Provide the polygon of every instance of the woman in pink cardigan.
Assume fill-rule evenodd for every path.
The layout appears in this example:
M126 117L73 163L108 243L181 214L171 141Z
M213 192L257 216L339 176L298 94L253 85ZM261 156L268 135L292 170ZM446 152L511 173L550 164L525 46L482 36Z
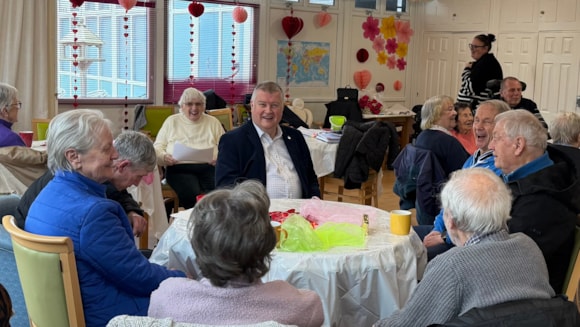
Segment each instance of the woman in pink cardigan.
M320 327L324 320L322 304L318 295L314 291L297 289L285 281L275 281L264 283L259 279L268 272L271 259L270 254L276 243L275 233L270 223L269 211L270 201L264 187L260 182L248 180L230 189L219 189L208 194L194 206L189 222L188 233L197 263L204 277L200 281L184 278L170 278L161 283L158 289L152 293L148 315L157 318L171 318L177 322L212 324L249 324L267 321L274 321L284 324L305 327Z

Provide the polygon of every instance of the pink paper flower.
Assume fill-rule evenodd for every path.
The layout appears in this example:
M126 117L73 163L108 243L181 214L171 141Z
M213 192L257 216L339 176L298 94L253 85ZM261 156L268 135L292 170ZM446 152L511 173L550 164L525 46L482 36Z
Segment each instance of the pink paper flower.
M400 58L405 58L408 52L408 44L406 43L399 43L397 48L396 53Z
M412 35L413 36L414 32L412 28L410 26L410 22L408 21L400 21L400 20L395 22L395 26L397 38L400 43L410 43L410 39Z
M387 39L395 37L396 35L395 21L394 16L391 16L384 18L381 20L381 24L380 31L385 39Z
M378 53L379 53L385 49L385 41L381 35L379 35L374 39L373 44L373 49Z
M377 58L377 62L381 65L382 65L386 64L387 60L387 55L384 51L380 51L382 52L379 52Z
M396 56L394 55L390 55L392 56L388 56L386 66L390 69L394 69L396 65Z
M392 54L396 51L398 44L397 45L397 41L395 38L391 38L387 40L386 49L388 54Z
M403 70L405 69L407 63L406 62L403 58L399 58L397 61L397 65L396 63L398 69L402 71Z
M363 37L368 39L372 41L374 41L375 37L380 33L378 26L379 21L371 16L368 16L366 22L362 23L362 27L364 32Z

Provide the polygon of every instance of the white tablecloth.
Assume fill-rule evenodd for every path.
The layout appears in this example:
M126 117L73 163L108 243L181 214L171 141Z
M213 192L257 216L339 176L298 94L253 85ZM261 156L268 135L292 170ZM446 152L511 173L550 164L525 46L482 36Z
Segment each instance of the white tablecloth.
M274 250L270 272L263 278L264 282L274 280L285 280L296 287L314 290L319 294L323 303L325 318L324 326L370 326L379 319L387 317L405 304L423 273L426 263L426 251L417 235L412 230L410 236L396 236L389 233L389 213L379 209L353 204L333 202L333 205L354 207L364 210L374 211L374 219L371 223L366 248L362 249L346 248L334 248L327 252L291 253ZM150 261L173 268L187 271L191 276L199 276L199 271L195 264L195 257L187 236L187 226L190 210L177 214L175 220L162 237L158 245L154 250ZM299 209L304 200L273 200L269 211L284 211L292 208Z
M156 166L154 173L152 184L148 184L143 181L142 180L138 186L130 186L127 190L137 202L141 203L141 208L148 214L150 218L148 222L148 246L151 250L156 244L158 239L161 237L168 227L168 221L162 194L161 184L159 172Z
M337 143L327 143L319 140L315 138L304 135L307 145L310 151L311 158L313 163L315 173L319 178L334 172L335 161L338 145Z

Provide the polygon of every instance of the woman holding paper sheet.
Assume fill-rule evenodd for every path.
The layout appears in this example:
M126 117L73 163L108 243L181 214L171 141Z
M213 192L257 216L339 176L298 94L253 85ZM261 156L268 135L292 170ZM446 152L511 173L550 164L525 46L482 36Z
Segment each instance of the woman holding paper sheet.
M219 140L224 133L224 129L218 119L205 113L206 98L203 93L194 88L187 88L183 93L178 103L180 107L180 112L167 118L159 131L154 144L158 159L158 164L166 167L166 179L168 183L178 195L180 205L187 209L195 205L197 196L215 189L215 165ZM197 159L191 158L183 159L177 154L181 152L189 152L193 149L202 150L210 148L214 151L211 160L201 157ZM176 160L174 154L178 156Z

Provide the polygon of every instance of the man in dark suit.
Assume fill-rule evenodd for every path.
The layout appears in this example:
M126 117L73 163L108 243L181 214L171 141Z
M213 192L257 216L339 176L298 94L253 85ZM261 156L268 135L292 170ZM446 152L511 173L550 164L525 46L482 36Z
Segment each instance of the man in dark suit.
M321 196L318 182L307 145L301 133L291 128L279 125L282 118L284 106L284 95L280 86L273 82L264 82L257 85L252 95L251 102L251 120L240 127L225 134L221 137L218 148L218 155L216 167L216 188L229 186L246 179L258 179L266 186L270 198L310 198L314 196Z

